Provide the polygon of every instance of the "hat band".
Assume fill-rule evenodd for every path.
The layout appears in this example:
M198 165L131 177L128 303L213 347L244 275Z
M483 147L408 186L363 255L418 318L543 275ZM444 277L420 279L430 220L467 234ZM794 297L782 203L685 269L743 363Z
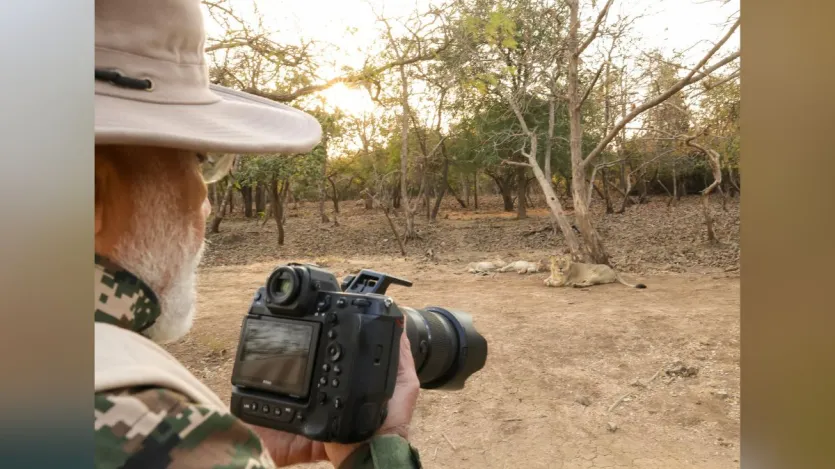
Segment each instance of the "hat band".
M207 69L205 63L195 64L174 63L105 48L97 47L95 51L95 66L99 76L95 84L95 93L124 99L163 104L214 104L222 99L210 90ZM124 86L128 83L146 82L149 86Z

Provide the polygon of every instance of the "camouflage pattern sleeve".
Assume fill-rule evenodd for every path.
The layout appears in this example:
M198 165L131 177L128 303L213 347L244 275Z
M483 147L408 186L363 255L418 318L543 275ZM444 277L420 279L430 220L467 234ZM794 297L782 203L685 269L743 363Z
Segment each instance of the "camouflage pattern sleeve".
M363 445L352 453L349 457L345 459L338 469L422 469L422 464L418 452L407 440L397 435L379 435L372 438L368 443Z
M106 469L114 468L227 469L273 469L275 465L256 434L243 422L224 409L213 409L191 403L185 396L167 389L149 388L129 389L118 392L99 393L95 394L95 459L97 468Z

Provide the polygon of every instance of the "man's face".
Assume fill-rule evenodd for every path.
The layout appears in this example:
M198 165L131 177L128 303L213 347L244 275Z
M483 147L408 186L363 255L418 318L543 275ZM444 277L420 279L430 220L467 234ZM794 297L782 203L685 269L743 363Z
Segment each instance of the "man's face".
M195 305L195 289L196 269L203 252L205 223L211 209L207 197L207 189L202 177L199 157L195 152L147 147L105 146L96 148L96 231L95 246L96 252L111 259L143 280L160 299L162 315L147 332L150 338L161 343L178 339L188 331L192 323Z

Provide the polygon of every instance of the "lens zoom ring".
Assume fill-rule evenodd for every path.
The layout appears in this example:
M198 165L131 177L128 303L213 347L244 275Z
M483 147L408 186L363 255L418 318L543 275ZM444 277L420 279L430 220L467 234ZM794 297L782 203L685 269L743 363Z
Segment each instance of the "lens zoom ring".
M421 310L420 312L427 321L429 332L429 356L427 361L421 374L421 381L431 381L443 375L449 368L456 358L458 342L456 333L453 327L449 324L445 318L431 311Z

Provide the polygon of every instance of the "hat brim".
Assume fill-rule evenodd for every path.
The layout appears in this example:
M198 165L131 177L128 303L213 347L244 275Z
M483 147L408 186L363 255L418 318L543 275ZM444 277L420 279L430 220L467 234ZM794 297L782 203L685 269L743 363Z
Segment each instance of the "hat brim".
M283 153L288 154L308 152L320 142L322 133L321 125L313 116L292 107L260 97L212 84L210 89L222 99L213 104L160 104L95 94L95 139L97 145L134 145L176 148L208 153Z

